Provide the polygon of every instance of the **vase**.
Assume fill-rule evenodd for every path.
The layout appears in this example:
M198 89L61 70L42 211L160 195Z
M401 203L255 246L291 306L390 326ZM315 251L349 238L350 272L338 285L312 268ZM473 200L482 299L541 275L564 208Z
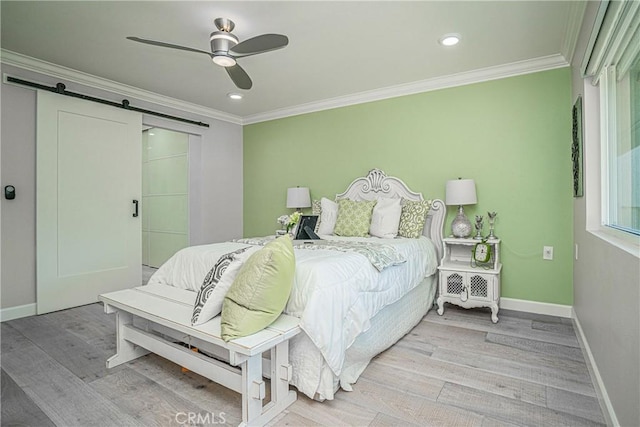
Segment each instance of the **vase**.
M453 236L457 238L466 238L471 234L472 230L472 226L469 220L464 213L462 206L459 206L458 213L452 222L451 227Z

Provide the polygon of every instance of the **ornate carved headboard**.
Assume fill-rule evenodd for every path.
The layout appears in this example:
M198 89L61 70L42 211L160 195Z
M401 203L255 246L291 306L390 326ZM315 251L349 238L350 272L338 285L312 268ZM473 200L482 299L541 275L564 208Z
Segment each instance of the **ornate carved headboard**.
M372 200L383 197L386 198L402 198L414 201L425 200L422 194L410 190L402 180L396 177L388 176L381 169L372 169L366 176L355 179L344 192L336 195L336 199L346 198L357 201ZM438 259L441 259L443 250L442 241L444 224L446 213L446 208L444 202L439 199L432 199L432 203L427 218L423 232L424 235L432 240L436 246L438 251Z

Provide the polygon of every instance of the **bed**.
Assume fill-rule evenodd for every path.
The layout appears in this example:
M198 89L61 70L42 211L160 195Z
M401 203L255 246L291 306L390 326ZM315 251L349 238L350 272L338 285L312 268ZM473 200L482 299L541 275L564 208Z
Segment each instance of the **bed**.
M412 329L432 307L437 287L437 267L442 255L442 234L446 208L441 200L432 199L421 234L418 238L386 238L344 237L320 234L323 240L312 242L295 242L296 269L293 289L284 313L300 318L301 333L291 339L289 349L289 359L293 369L291 383L300 391L317 400L332 399L339 387L349 391L371 359L393 344ZM272 236L186 248L179 252L159 268L149 281L149 285L170 286L185 289L201 284L205 275L222 254L248 246L260 247L276 237ZM359 202L387 199L399 199L404 202L424 202L422 194L411 191L401 179L387 175L379 169L373 169L366 176L355 179L345 191L335 196L335 201L348 200ZM362 247L369 251L375 246L376 256L363 256ZM386 264L380 264L380 250L386 251Z

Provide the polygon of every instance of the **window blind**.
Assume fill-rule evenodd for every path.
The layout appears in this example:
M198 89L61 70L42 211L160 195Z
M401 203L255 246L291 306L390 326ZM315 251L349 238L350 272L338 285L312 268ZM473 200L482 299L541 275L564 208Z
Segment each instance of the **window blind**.
M591 36L587 54L582 69L584 77L593 77L592 83L596 86L606 67L612 65L616 66L618 79L622 78L633 64L633 60L640 50L640 1L602 1Z

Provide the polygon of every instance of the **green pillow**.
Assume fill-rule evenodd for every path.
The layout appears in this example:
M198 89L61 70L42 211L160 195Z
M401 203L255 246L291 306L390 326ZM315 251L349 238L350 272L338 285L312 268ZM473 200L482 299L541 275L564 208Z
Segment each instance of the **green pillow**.
M221 331L223 340L227 341L255 333L265 328L278 318L286 306L293 284L295 268L295 260L291 237L286 234L269 243L249 257L241 268L225 297L223 304L221 318Z
M431 200L417 201L413 201L405 200L403 204L398 232L398 236L409 238L417 238L422 235L426 219L426 217L431 205Z
M340 199L338 202L338 211L336 223L334 230L334 234L339 236L354 237L365 237L369 236L369 232L373 209L378 201L355 201L347 199Z

